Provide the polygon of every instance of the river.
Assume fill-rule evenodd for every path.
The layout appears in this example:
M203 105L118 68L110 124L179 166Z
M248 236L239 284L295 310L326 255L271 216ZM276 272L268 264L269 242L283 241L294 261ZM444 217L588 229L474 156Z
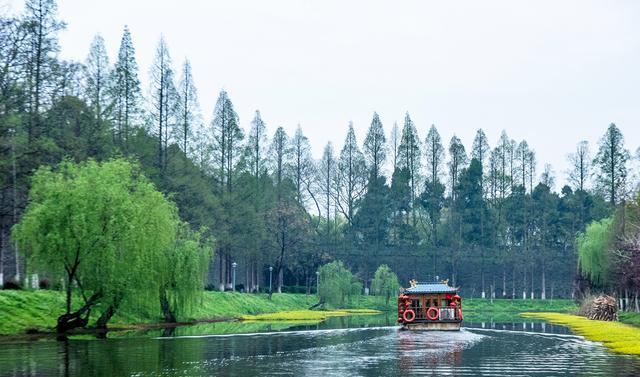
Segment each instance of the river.
M334 318L320 324L309 325L249 323L216 323L142 332L112 333L109 339L98 340L83 336L62 343L51 340L0 342L0 376L240 376L244 375L315 376L493 375L498 376L538 376L571 375L640 376L640 358L613 354L600 345L571 334L566 328L540 323L468 323L460 332L421 332L401 331L385 316Z

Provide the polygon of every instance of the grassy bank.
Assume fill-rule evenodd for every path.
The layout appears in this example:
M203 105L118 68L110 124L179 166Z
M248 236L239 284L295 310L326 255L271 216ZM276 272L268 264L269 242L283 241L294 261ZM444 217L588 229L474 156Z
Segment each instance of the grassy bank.
M619 313L619 318L620 322L621 322L632 325L638 327L640 327L640 313L630 312L623 312Z
M8 335L39 331L51 331L55 326L56 318L64 312L65 302L63 293L55 291L17 291L5 290L0 292L0 335ZM306 309L317 302L317 298L311 295L295 294L274 294L271 301L266 295L241 294L237 293L205 292L200 303L196 304L187 318L180 318L181 321L195 321L238 318L247 315ZM119 310L110 323L110 327L129 327L135 324L149 324L162 322L159 312L152 312L126 306ZM98 317L95 312L92 316L92 322Z
M463 301L463 308L465 320L473 322L518 322L523 320L519 313L526 312L548 312L571 313L575 312L577 308L576 304L571 300L565 299L543 300L503 299L490 301L486 299L468 299Z
M566 326L576 333L590 340L603 343L604 346L615 352L627 354L640 355L640 328L618 322L597 321L588 319L580 316L561 313L523 313L522 316L529 318L536 318L543 319L551 323Z

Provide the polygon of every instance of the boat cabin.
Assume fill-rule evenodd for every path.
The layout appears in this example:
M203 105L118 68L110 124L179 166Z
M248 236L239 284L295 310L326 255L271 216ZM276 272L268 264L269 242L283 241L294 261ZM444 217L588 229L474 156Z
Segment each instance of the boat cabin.
M448 281L426 282L419 282L412 280L409 288L403 289L398 297L398 322L406 329L458 330L463 319L461 298L458 294L458 289L448 285Z

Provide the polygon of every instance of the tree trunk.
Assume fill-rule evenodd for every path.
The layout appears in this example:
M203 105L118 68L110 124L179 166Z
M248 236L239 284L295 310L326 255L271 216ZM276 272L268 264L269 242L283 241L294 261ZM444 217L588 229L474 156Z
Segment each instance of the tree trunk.
M529 297L533 300L535 298L534 291L534 269L532 265L531 270L531 297Z
M92 308L97 302L102 295L98 293L94 293L81 308L74 312L68 312L58 317L56 329L58 336L58 340L66 340L66 333L71 330L80 327L85 327L88 323L89 315Z
M523 266L523 285L522 298L525 299L527 298L526 289L527 291L527 274L526 267Z
M544 266L543 265L542 272L542 278L541 285L542 283L541 294L541 299L544 300L546 299L546 291L545 270Z
M223 253L219 251L219 263L220 267L219 274L219 290L223 292L224 290L225 292L224 272L224 264Z
M512 299L516 299L516 273L515 262L512 269L512 293L511 297Z
M177 321L175 315L171 309L170 306L166 293L166 290L165 290L161 288L160 295L160 300L161 310L163 314L165 322L170 323L176 323Z
M502 296L504 298L506 298L506 269L503 268L503 273Z
M628 306L629 308L629 294L628 289L625 289L624 304L623 311L629 311Z

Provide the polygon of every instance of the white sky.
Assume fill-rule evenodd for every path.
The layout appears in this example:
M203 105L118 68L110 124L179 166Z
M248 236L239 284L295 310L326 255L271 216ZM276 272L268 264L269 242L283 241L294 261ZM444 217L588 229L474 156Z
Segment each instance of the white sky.
M246 130L256 109L260 110L271 134L281 124L291 135L299 122L312 144L314 156L319 157L326 141L332 141L337 152L341 147L349 120L353 121L361 144L374 111L378 111L388 134L394 121L401 125L405 111L409 111L423 140L431 123L435 124L447 146L453 133L459 136L469 151L476 129L482 127L494 146L503 128L516 140L524 139L537 151L539 173L546 162L552 164L561 185L567 165L566 156L580 140L589 140L592 150L610 122L615 122L625 135L627 147L634 152L640 141L640 1L395 1L217 1L59 0L59 15L69 25L61 35L62 57L84 61L94 34L101 33L106 40L111 62L115 59L124 24L130 27L145 90L149 69L160 34L166 36L176 69L186 56L191 60L205 120L209 121L219 90L227 89ZM2 0L15 12L22 9L22 0Z

